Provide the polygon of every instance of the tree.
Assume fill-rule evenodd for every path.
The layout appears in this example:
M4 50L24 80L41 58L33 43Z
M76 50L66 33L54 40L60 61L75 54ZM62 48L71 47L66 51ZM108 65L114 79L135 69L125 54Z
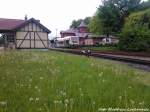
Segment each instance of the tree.
M138 51L150 51L150 9L148 9L143 11L137 12L136 12L130 15L126 20L126 22L121 34L119 45L119 48L123 50Z
M89 24L91 20L91 17L87 17L83 20L86 25L90 25Z
M103 30L102 32L102 24L101 19L98 14L99 13L95 13L95 14L92 18L88 26L90 32L94 33L98 35L102 34Z
M139 7L140 3L141 0L103 0L102 3L102 5L100 5L97 11L97 15L100 16L97 18L101 19L99 21L99 25L101 25L103 29L103 33L107 35L108 38L109 36L109 35L113 33L113 34L116 33L120 32L124 24L125 18L133 11L138 7ZM95 19L92 19L91 22L91 24L95 24ZM96 34L98 30L94 30L95 32ZM94 27L97 27L93 29L95 29L99 28L96 26ZM95 16L94 18L96 18Z
M109 36L112 32L117 32L118 30L117 26L118 27L117 23L118 17L117 15L118 13L117 14L118 10L114 7L113 8L113 4L105 4L104 6L100 6L99 10L99 14L98 14L101 19L102 25L103 27L103 31L105 35L106 34L108 38Z
M91 17L87 17L83 19L73 20L70 26L70 28L76 28L80 25L81 21L84 21L87 26L90 22L91 21Z
M70 26L70 28L77 28L80 24L82 20L83 19L78 19L80 20L73 20Z

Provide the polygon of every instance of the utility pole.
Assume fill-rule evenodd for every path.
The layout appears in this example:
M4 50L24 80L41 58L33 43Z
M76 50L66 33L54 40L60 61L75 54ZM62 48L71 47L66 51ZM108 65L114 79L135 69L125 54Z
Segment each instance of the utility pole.
M57 37L57 33L58 29L56 27L56 39Z

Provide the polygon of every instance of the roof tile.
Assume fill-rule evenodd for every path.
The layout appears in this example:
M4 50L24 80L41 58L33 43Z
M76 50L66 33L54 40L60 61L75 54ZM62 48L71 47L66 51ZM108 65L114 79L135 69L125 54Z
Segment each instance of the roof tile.
M0 18L0 30L12 30L18 26L24 23L25 21L26 20L14 19L10 19Z

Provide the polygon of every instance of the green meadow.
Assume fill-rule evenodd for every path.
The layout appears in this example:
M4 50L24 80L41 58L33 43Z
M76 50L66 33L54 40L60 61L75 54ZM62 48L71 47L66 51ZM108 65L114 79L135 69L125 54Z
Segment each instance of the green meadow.
M150 109L150 72L146 72L132 68L124 64L118 62L107 60L95 58L88 58L84 56L80 56L76 55L68 54L52 51L48 51L44 52L40 51L13 51L7 52L0 53L0 112L101 112L103 108L136 108L143 109L145 108Z

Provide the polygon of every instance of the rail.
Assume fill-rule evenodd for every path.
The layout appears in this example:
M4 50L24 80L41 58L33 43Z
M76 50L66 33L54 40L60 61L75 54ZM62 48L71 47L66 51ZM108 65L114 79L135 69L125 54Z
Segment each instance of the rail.
M150 66L150 57L146 57L148 58L144 57L132 56L126 55L128 56L124 55L109 54L105 53L107 54L103 53L101 53L93 51L92 50L90 54L89 55L89 56L101 58L110 59L120 61L133 63L138 64L146 65ZM87 55L81 51L83 51L84 50L74 49L67 49L55 48L51 48L51 50L59 51L62 52L75 54L80 55Z

